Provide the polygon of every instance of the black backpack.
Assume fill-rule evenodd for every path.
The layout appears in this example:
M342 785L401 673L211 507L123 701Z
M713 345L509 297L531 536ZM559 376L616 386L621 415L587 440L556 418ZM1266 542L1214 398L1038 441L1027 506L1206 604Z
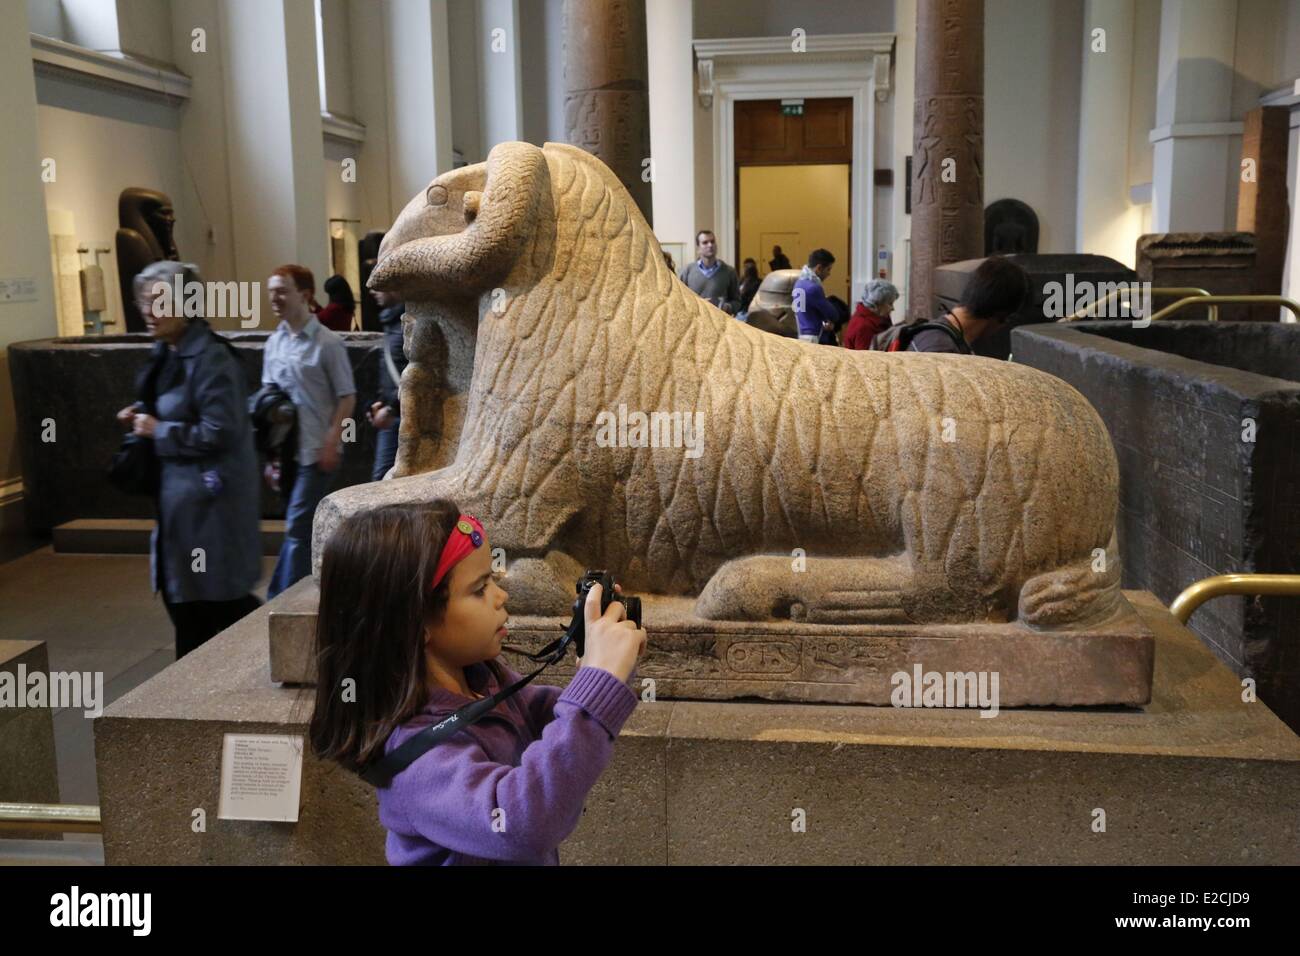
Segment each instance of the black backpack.
M877 334L871 341L871 350L891 352L907 351L918 333L928 330L942 331L952 338L960 353L970 355L972 351L962 335L945 322L927 321L897 324Z

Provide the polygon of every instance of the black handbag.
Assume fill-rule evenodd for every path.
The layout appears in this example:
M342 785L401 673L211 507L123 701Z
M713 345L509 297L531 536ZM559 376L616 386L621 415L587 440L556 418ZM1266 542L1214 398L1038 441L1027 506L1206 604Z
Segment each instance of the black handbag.
M114 455L107 474L111 484L124 494L155 496L159 493L161 467L151 438L127 433L119 449ZM138 402L144 414L156 415L157 380L168 353L165 346L158 350L141 381Z

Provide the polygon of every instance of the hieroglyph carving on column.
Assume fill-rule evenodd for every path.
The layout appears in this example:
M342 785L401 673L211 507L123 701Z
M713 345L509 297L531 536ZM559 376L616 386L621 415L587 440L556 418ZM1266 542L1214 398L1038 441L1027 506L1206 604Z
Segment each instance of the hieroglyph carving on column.
M649 110L645 7L645 0L565 0L564 80L565 84L565 129L568 142L597 156L614 172L633 197L648 222L652 211Z
M983 243L983 0L918 0L911 237L910 307L913 317L933 316L933 274L936 266L982 255Z

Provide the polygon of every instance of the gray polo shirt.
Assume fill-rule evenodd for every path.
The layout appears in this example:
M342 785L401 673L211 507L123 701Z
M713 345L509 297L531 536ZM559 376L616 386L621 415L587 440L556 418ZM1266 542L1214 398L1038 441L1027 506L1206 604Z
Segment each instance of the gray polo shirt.
M263 384L276 384L286 392L297 407L298 423L298 463L305 466L316 463L339 400L356 392L351 366L341 336L321 324L313 314L300 332L295 333L287 321L281 321L268 340L264 349L262 379Z

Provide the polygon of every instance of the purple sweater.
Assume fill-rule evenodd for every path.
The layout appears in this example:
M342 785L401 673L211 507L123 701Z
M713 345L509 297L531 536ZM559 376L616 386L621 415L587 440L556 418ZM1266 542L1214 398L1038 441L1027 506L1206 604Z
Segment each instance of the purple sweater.
M804 307L802 311L795 309L798 331L800 335L821 335L823 321L834 322L839 318L835 308L828 300L821 284L813 281L800 278L794 283L793 290L804 290Z
M558 846L579 823L586 796L611 758L615 738L638 702L635 693L613 675L599 668L581 667L564 689L532 683L474 724L437 745L378 791L380 820L387 830L386 856L391 865L450 865L508 863L559 865ZM392 733L385 746L386 754L423 728L442 719L470 701L454 692L438 687L420 713ZM498 687L486 664L465 667L466 681L477 693L492 694ZM503 665L510 682L519 677Z

